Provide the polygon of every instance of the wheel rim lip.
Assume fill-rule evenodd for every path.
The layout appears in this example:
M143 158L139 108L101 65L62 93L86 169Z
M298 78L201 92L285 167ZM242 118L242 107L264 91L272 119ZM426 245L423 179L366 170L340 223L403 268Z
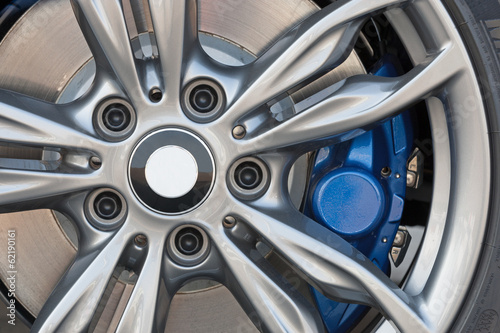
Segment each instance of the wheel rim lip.
M433 182L433 196L431 200L431 210L423 240L403 289L411 295L422 295L428 318L434 324L437 331L446 331L451 327L470 286L480 254L482 241L486 230L490 189L490 159L487 121L479 87L472 64L461 38L444 6L436 0L415 2L417 10L406 12L413 21L416 29L423 26L431 27L444 26L452 41L461 48L468 70L465 80L472 86L472 90L466 91L456 83L452 85L448 103L451 108L442 111L449 117L460 111L455 109L463 105L463 96L473 96L481 104L481 112L476 112L474 120L469 118L459 126L449 126L446 118L433 117L431 112L436 111L435 101L428 102L428 110L433 133L432 142L435 151L440 151L445 154L437 154L433 152L435 169L440 168L438 177L449 175L449 179L435 178ZM405 33L398 29L393 18L389 16L389 20L405 44ZM380 332L385 332L393 327L384 319L381 323ZM413 60L418 56L418 50L407 46L408 53ZM468 181L469 175L467 169L476 170L473 182ZM475 151L476 158L470 158L470 151ZM461 271L456 269L461 260L463 265ZM438 251L429 258L427 252ZM431 244L439 239L439 245ZM448 135L444 139L443 132ZM467 222L471 227L467 229Z

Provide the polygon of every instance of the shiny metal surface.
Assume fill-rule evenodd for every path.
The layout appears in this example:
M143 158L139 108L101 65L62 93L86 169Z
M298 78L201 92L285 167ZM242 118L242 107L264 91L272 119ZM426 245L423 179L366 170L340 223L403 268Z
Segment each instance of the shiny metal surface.
M473 273L485 227L490 169L486 123L483 112L471 112L459 127L436 122L442 115L453 116L457 105L473 105L472 110L481 109L480 93L465 49L445 10L438 0L397 1L385 0L336 2L308 17L257 56L256 60L245 66L229 67L207 56L199 42L197 4L188 0L150 1L151 23L156 37L158 58L137 60L130 45L125 16L118 0L73 0L73 10L96 62L96 73L93 85L80 99L64 104L44 102L16 93L0 90L0 119L7 129L0 133L1 141L53 149L61 154L61 163L49 171L1 169L0 207L6 212L30 209L35 201L38 207L60 210L73 220L79 232L79 247L74 262L62 277L39 313L33 327L34 332L84 331L92 320L117 266L124 262L138 276L116 328L116 332L139 332L162 331L175 293L185 284L195 279L211 279L224 284L259 330L266 332L320 332L325 329L317 310L294 284L283 278L257 248L258 242L267 244L304 280L332 299L369 305L379 310L397 330L408 332L439 332L447 330L457 311ZM430 272L414 271L404 290L398 287L370 261L343 239L301 214L294 206L288 192L288 175L296 159L313 149L352 138L418 101L438 102L432 96L440 98L442 105L430 105L431 112L442 113L431 119L437 146L450 152L436 157L436 164L451 175L433 198L433 212L440 214L437 223L432 215L421 253L425 252L429 236L442 242L429 258L418 258L417 265L432 266ZM166 126L198 134L214 153L215 181L213 190L199 207L176 216L159 214L147 208L136 198L128 180L127 165L138 142L146 135ZM377 78L366 75L350 77L291 105L293 110L282 110L282 117L274 117L268 105L282 100L346 60L352 52L354 42L364 21L374 14L388 11L398 33L405 37L397 21L408 13L418 24L409 40L414 68L399 78ZM186 117L180 103L183 87L193 80L208 77L220 84L227 97L227 112L209 123L196 123ZM92 124L92 112L109 95L128 99L137 111L137 127L130 137L114 144L100 140ZM122 227L110 232L97 230L86 221L84 209L88 191L110 186L127 198L128 212ZM256 155L268 166L271 179L268 190L257 200L236 199L228 190L227 173L234 161L249 155ZM165 251L171 231L188 223L204 230L210 240L210 248L204 260L193 266L180 265ZM164 90L163 99L156 104L149 100L148 93L153 86ZM244 125L247 135L239 140L233 139L233 127ZM92 155L102 158L102 167L95 171L87 162ZM149 241L146 247L137 247L133 241L137 234L144 234ZM223 227L225 216L237 217L233 228ZM450 135L441 134L439 124L448 128ZM471 183L468 174L480 175ZM431 231L437 224L442 233ZM227 2L225 12L235 4Z

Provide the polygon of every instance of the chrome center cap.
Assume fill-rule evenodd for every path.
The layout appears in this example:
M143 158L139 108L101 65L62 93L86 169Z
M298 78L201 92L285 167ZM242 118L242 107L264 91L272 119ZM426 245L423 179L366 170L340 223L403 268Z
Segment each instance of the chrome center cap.
M146 206L156 212L172 215L184 213L196 208L207 198L213 186L215 178L215 164L211 153L207 145L198 137L190 132L180 129L163 129L148 135L139 142L132 154L129 167L129 180L136 197Z
M181 197L189 192L194 186L198 177L198 166L195 159L191 153L185 149L179 146L165 146L155 151L149 158L146 164L145 171L146 180L153 191L159 195L166 198L176 198Z

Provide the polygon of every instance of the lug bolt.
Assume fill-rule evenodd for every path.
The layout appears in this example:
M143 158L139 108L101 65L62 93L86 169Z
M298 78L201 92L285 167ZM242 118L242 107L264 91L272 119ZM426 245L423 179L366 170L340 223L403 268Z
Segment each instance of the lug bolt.
M224 227L229 229L234 227L236 224L236 220L233 216L227 215L223 220L223 225Z
M178 232L175 238L175 243L178 251L184 255L194 255L198 253L201 249L203 245L203 237L201 233L197 229L188 227L183 229Z
M207 79L198 79L187 84L182 93L181 100L181 105L186 115L193 121L204 123L212 121L219 117L225 110L226 99L225 98L225 94L221 86L214 81Z
M227 176L227 184L232 194L241 199L246 200L253 200L263 195L268 189L270 182L270 174L267 166L261 159L254 157L246 157L235 161L228 171Z
M200 227L193 225L181 225L172 231L172 232L169 236L167 243L167 251L171 259L172 259L177 263L184 266L193 266L198 264L204 260L208 255L210 251L210 241L205 231Z
M95 227L101 230L107 231L112 230L120 226L125 221L127 213L127 205L126 201L122 195L114 189L105 188L95 190L88 195L85 201L85 215L89 222Z
M89 164L92 169L97 170L101 168L102 164L102 162L100 158L96 156L92 156L89 161Z
M150 100L154 103L156 103L160 102L163 96L163 94L161 90L159 88L155 87L150 90L149 95Z
M234 127L232 131L232 134L235 139L239 140L244 138L246 134L246 129L242 125L238 125Z
M115 194L111 192L104 192L97 196L94 203L94 208L98 216L103 219L107 220L111 220L118 216L121 210L122 206L120 198Z
M115 132L119 132L122 131L129 126L130 120L130 111L124 105L118 104L114 104L104 110L103 117L104 124L106 127L108 129Z
M145 247L147 245L148 241L146 236L142 234L138 234L134 239L135 244L140 247Z
M262 171L260 167L256 163L250 162L245 162L238 166L235 171L235 178L236 184L240 187L244 189L250 190L254 189L259 186L262 181Z
M136 114L134 109L131 104L124 100L119 98L113 98L101 102L96 109L93 116L93 124L95 129L100 136L106 140L115 142L123 140L131 135L136 125Z
M202 113L207 113L213 111L216 106L218 102L217 91L216 93L215 89L207 85L201 85L194 88L190 94L189 99L192 108L196 111Z

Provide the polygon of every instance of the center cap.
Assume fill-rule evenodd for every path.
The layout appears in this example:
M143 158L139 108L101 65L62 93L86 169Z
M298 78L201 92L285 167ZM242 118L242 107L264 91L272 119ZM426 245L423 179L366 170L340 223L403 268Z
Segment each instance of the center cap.
M159 149L152 154L146 163L145 174L148 185L159 195L166 198L176 198L181 197L190 191L195 184L198 177L198 166L195 159L190 152L183 148L178 146L166 146Z
M147 207L157 212L165 214L179 214L192 210L201 204L207 197L214 183L214 162L209 149L202 140L190 132L179 129L165 129L152 133L141 140L132 154L129 170L129 179L137 198Z

